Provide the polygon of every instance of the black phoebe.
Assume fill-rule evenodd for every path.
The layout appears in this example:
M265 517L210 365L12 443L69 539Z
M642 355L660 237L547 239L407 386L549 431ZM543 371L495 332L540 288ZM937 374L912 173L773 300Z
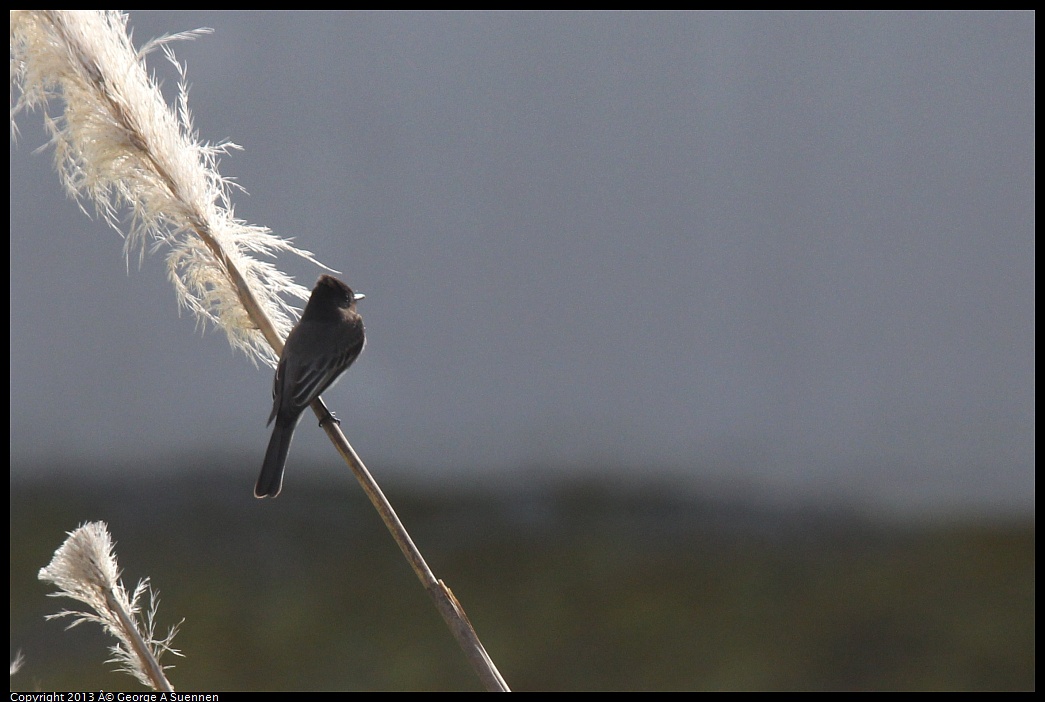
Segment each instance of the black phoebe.
M275 424L255 490L255 497L276 497L280 493L285 465L293 434L303 412L311 402L335 382L360 354L365 344L365 333L361 317L356 311L356 301L365 298L334 277L324 275L319 278L300 319L287 337L275 375L273 390L273 408L268 421Z

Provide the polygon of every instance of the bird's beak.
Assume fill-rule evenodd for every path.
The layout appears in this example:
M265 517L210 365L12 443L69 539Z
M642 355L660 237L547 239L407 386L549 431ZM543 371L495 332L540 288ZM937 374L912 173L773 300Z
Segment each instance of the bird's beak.
M365 295L361 293L354 293L354 300L357 301L361 300L365 298Z

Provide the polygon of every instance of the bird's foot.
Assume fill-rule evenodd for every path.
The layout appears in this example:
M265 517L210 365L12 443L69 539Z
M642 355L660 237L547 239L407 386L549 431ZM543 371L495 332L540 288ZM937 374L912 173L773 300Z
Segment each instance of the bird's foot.
M319 423L319 427L322 429L327 422L332 422L340 427L341 423L340 421L333 412L329 412L328 417L323 418Z

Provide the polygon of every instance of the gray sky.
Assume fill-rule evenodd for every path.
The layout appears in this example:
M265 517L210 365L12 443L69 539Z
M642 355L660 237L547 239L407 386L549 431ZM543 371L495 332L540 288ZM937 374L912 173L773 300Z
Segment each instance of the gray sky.
M1034 510L1034 15L1027 13L897 14L680 14L132 12L135 41L209 25L216 34L174 46L188 70L191 103L202 139L244 145L220 166L251 193L236 198L236 215L293 238L366 294L367 351L327 399L370 467L429 481L526 479L530 471L654 475L673 482L788 500L842 500L889 508L961 505L989 511ZM159 255L125 267L120 238L64 197L51 168L38 113L19 117L20 137L11 150L11 455L14 468L136 463L137 472L207 461L216 450L250 489L267 443L271 374L229 350L220 332L194 333L194 320L179 314ZM308 417L290 450L288 488L314 458L336 466L337 457ZM321 270L288 258L279 263L310 287ZM175 75L154 59L170 95Z

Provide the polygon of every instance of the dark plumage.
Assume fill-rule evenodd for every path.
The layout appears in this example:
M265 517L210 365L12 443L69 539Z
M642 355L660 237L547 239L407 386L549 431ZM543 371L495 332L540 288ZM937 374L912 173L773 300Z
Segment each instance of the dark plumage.
M276 372L273 389L273 407L268 423L275 423L262 468L255 489L255 497L276 497L280 493L285 465L293 434L302 414L315 398L335 383L360 354L365 344L365 333L362 319L356 310L356 302L365 296L355 293L343 282L331 276L325 275L320 277L298 322L287 337Z

